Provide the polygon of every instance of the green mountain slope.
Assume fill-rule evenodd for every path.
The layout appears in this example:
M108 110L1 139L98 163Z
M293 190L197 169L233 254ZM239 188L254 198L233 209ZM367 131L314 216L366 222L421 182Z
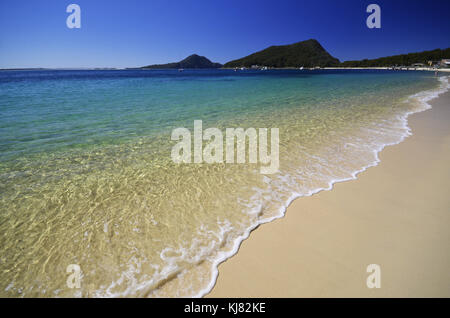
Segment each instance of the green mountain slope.
M408 66L415 63L422 63L428 65L428 61L438 61L442 59L450 58L450 48L442 49L444 50L439 49L428 51L391 56L374 59L366 59L358 61L346 61L340 64L341 66L348 67L375 67L392 66L399 65Z
M256 65L272 67L298 67L303 66L307 67L322 66L334 66L339 65L339 60L333 57L322 47L318 41L314 39L300 42L289 45L277 46L273 46L240 59L228 62L223 67L251 67L252 65Z

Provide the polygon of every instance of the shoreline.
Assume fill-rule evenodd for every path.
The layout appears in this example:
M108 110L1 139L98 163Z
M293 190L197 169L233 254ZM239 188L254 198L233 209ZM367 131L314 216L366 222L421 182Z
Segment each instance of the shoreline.
M305 68L301 70L360 70L380 70L403 71L405 70L410 71L427 71L434 72L438 71L439 72L450 73L450 68L441 68L439 69L427 67L419 67L415 68L411 67L398 67L396 70L391 67L323 67L321 68ZM299 67L285 67L279 68L275 67L271 67L267 70L299 70ZM236 68L226 68L224 67L219 69L228 70L233 70ZM246 68L246 70L252 70L251 68ZM255 71L259 69L254 69Z
M435 72L437 72L435 71L447 73L445 72L450 72L450 68L443 68L439 69L428 67L415 67L417 68L404 66L405 67L399 67L396 69L391 68L393 67L325 67L322 69L329 70L340 70L344 69L353 70L386 70L405 71L403 70L412 71L426 71Z
M176 68L156 69L136 68L69 68L58 68L54 69L50 68L18 68L16 69L0 69L0 71L67 71L119 71L142 70L159 70L157 71L166 70L179 70ZM408 67L400 67L394 70L392 67L324 67L322 68L315 68L312 70L384 70L401 71L405 70L410 71L422 71L439 72L450 73L450 68L442 68L438 69L432 68L424 68L420 67L416 68ZM219 70L234 70L235 68L224 67L220 68L194 68L190 69L188 68L185 70L212 70L210 69ZM272 67L267 70L299 70L299 67L286 67L280 68ZM305 68L302 70L310 70L310 68ZM251 70L251 68L246 68L246 70Z
M252 232L250 239L243 241L237 254L219 265L219 274L214 288L206 297L296 297L303 296L310 297L359 296L356 290L365 295L373 295L373 291L366 288L362 279L358 288L346 288L350 292L345 294L338 293L330 287L334 277L344 276L349 273L330 269L323 271L330 263L324 262L315 268L307 259L314 259L319 252L328 262L337 263L345 268L354 266L354 259L367 254L364 250L358 252L348 261L334 259L328 255L335 255L339 249L335 246L330 250L326 250L333 242L326 235L320 238L318 246L312 244L307 246L308 240L317 235L313 229L323 234L322 225L332 229L339 240L349 239L344 225L340 228L333 227L333 223L343 222L338 219L331 222L327 217L331 219L336 218L336 211L346 218L354 206L352 199L355 192L361 191L361 196L374 201L374 194L384 187L383 183L396 184L402 180L388 174L379 168L390 164L401 169L405 164L399 161L397 157L409 158L412 152L420 152L421 147L439 146L437 141L429 145L420 145L420 137L430 132L418 130L423 121L416 118L434 116L438 110L406 114L405 120L411 124L414 135L393 147L388 147L382 152L377 152L382 159L370 166L379 165L378 169L364 169L356 173L359 177L352 182L333 182L333 191L325 191L291 202L288 207L285 216L266 225L257 231ZM368 227L363 221L375 217L372 215L354 213L352 223ZM431 104L449 104L450 94L448 92L432 100ZM359 188L360 183L366 183L367 176L377 179L375 183L367 186L371 191ZM302 272L302 267L317 275L318 282L312 282L307 273ZM398 197L401 201L417 195L408 193ZM316 210L326 211L326 217L308 212ZM280 268L293 266L293 264L302 265L280 273ZM427 171L427 162L415 162L416 165L425 165L421 171ZM353 245L349 242L339 250L349 253L347 247ZM385 206L382 210L389 212L396 212L393 207ZM336 202L330 206L326 205L331 195ZM306 288L321 286L322 293ZM365 269L359 264L360 275L365 276ZM380 227L384 226L388 219L381 219ZM405 143L409 150L394 154L405 147ZM433 136L435 141L448 136ZM269 286L263 285L268 279L272 280ZM444 116L437 116L437 120L445 121ZM377 296L392 295L381 293L377 290ZM292 255L290 251L298 251L297 257ZM409 229L405 226L399 236ZM381 252L384 262L390 263ZM377 206L377 200L370 207ZM383 203L379 203L378 207L382 208ZM450 151L445 154L450 158ZM397 296L402 296L403 289ZM309 215L304 216L306 209ZM384 175L385 180L378 176ZM444 134L450 135L450 130ZM318 223L307 225L314 221ZM355 237L359 242L361 237ZM293 286L296 281L299 286ZM326 251L319 251L322 247ZM446 262L450 257L446 255ZM304 286L303 282L310 282ZM384 163L385 157L388 163Z

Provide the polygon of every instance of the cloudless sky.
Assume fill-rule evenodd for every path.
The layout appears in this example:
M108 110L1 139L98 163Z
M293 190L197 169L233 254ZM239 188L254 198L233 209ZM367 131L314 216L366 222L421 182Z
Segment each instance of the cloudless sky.
M328 52L342 61L378 57L397 54L450 47L450 0L369 0L292 0L123 0L0 0L0 68L51 67L130 67L178 61L193 53L206 56L213 61L222 63L244 56L272 45L288 44L312 38L317 39ZM371 2L381 6L381 29L369 29L366 25L366 8ZM69 29L66 25L66 7L73 2L81 7L81 29Z

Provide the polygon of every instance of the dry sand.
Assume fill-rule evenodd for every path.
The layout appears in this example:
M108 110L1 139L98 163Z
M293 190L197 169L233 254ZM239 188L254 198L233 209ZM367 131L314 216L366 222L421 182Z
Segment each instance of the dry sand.
M236 255L219 266L219 275L216 285L208 297L430 297L450 297L450 91L431 102L433 109L409 116L409 122L413 135L398 145L388 147L380 153L380 164L358 175L357 180L335 184L331 191L324 191L312 196L295 200L288 209L285 217L260 227L244 242ZM367 275L366 269L369 264L379 264L381 269L381 289L369 289L366 284Z

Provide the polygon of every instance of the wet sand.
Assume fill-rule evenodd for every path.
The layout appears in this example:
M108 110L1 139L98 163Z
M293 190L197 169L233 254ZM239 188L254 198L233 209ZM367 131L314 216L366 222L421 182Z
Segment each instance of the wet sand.
M400 144L386 148L379 154L380 164L359 174L357 180L334 184L332 191L323 191L310 197L299 198L290 205L284 218L259 227L242 244L238 253L219 266L219 276L215 286L208 297L450 297L450 111L450 91L429 102L434 107L430 110L411 115L408 122L413 134ZM381 269L381 288L369 289L366 284L368 274L365 270L369 264L379 264Z

